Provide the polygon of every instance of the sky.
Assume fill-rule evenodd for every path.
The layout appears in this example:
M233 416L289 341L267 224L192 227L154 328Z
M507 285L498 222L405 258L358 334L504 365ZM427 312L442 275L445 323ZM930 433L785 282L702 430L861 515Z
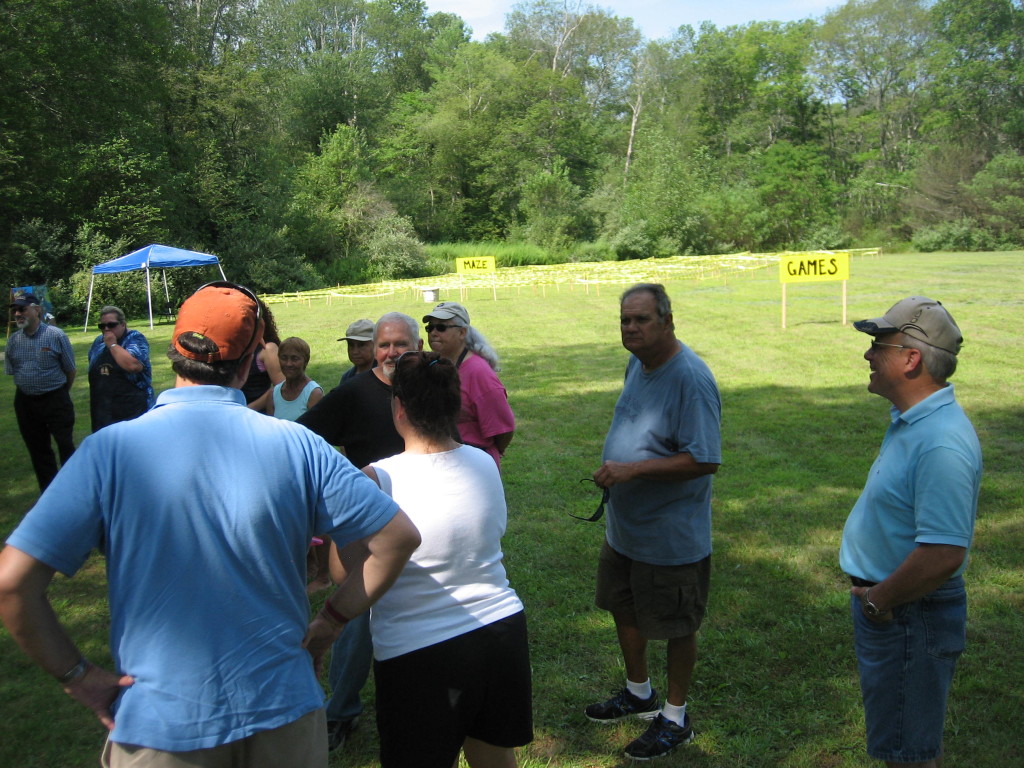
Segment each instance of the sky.
M749 0L704 0L695 2L690 0L583 0L581 7L593 5L609 11L615 16L632 18L645 37L652 40L666 38L672 35L679 26L689 23L696 31L703 20L712 21L718 28L754 21L794 21L810 17L819 18L826 12L843 4L843 0ZM473 31L473 40L483 40L490 32L502 32L506 15L518 0L425 0L429 12L449 12L460 16ZM577 0L569 0L571 9Z

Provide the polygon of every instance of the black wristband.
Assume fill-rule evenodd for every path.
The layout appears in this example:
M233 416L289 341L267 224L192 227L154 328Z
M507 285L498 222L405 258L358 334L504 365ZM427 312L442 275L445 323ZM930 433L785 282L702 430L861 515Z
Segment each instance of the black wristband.
M57 677L58 682L64 685L68 685L83 677L86 673L90 664L83 656L72 668L62 675Z

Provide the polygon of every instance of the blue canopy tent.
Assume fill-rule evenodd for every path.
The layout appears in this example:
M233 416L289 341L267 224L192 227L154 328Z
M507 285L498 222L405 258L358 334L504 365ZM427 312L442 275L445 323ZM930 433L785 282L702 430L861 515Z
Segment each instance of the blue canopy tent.
M95 277L98 274L108 274L145 269L150 328L153 328L153 310L151 288L151 270L159 269L163 277L166 302L170 304L165 268L217 265L222 278L226 280L223 270L216 256L158 244L152 244L126 255L95 266L92 271L85 321L83 331L87 330Z

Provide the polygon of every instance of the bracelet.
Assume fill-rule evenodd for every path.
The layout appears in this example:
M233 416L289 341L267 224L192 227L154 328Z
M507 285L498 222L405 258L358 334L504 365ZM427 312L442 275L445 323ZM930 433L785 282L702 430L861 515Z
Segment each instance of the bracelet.
M90 664L83 656L72 668L62 675L57 677L58 682L63 685L69 685L84 677L88 670Z
M350 619L346 617L331 605L329 598L325 601L321 613L326 615L332 622L343 626L348 623L349 623Z

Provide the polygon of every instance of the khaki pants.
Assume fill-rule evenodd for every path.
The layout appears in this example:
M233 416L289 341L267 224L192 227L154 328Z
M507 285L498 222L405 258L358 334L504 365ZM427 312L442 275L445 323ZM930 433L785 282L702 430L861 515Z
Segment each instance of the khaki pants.
M107 739L101 759L102 768L284 768L327 768L327 737L325 713L323 709L318 709L286 725L216 747L182 752L172 752L116 743Z

